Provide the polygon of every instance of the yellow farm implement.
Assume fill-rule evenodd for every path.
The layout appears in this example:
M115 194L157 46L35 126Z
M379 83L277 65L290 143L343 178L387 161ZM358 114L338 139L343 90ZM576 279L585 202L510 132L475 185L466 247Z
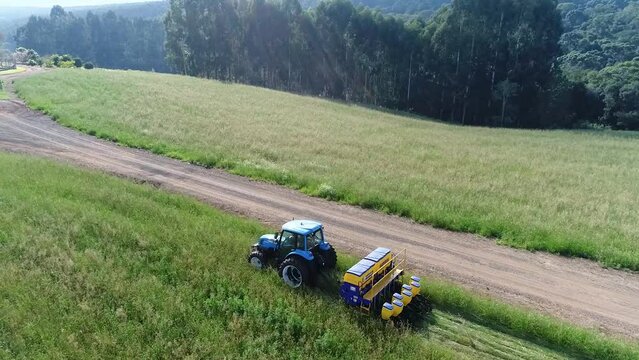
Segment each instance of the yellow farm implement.
M349 269L345 274L339 291L340 295L347 305L359 308L366 313L379 313L384 320L388 320L394 317L404 317L410 313L430 311L430 306L423 295L419 296L421 292L420 278L413 276L405 285L402 281L406 259L406 249L394 254L388 248L378 248ZM415 303L410 307L408 311L410 303Z

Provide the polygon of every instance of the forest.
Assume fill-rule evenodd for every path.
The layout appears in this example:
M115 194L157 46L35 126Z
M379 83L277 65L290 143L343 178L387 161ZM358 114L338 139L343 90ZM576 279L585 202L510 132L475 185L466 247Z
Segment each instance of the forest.
M16 32L18 46L35 49L40 54L67 53L94 62L100 67L166 71L354 102L431 116L444 121L466 125L538 128L602 127L616 129L639 129L639 2L635 0L526 0L455 0L448 4L442 0L322 0L173 0L156 5L170 8L164 18L137 19L118 16L112 12L79 16L55 7L48 18L34 17ZM410 13L414 16L388 14Z
M59 6L54 6L51 11L49 17L40 17L32 16L26 24L17 30L15 38L18 45L22 47L36 50L40 55L63 54L69 54L98 64L102 67L141 70L169 71L165 58L164 50L165 32L162 23L158 20L119 16L113 11L96 14L90 11L83 17L77 16Z
M173 0L166 18L168 61L176 70L189 75L233 81L410 111L465 125L510 126L537 128L569 126L583 118L569 111L580 107L573 103L573 86L565 82L553 65L560 52L559 41L562 33L561 18L554 0L517 1L483 0L455 1L440 11L429 21L418 19L404 20L354 5L346 0L323 1L311 11L304 11L296 0L285 0L280 2L215 0Z
M599 120L601 124L621 129L639 129L639 2L626 0L575 0L558 4L562 14L565 31L560 41L564 54L558 59L563 71L572 81L585 84L589 90L594 92L603 103Z

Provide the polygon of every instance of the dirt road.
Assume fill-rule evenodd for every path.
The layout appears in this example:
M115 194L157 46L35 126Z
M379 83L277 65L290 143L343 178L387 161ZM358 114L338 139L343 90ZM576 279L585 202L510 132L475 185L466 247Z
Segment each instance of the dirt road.
M589 261L516 250L496 245L493 241L472 235L450 232L416 224L405 219L313 198L285 188L253 181L217 170L210 170L99 140L60 126L48 117L28 110L20 100L0 101L0 150L25 153L48 157L152 183L164 188L194 196L219 208L257 219L275 227L295 217L317 219L325 224L328 238L340 249L360 255L377 246L407 248L411 265L419 272L451 280L473 290L514 303L540 310L578 324L639 339L639 274L605 269Z

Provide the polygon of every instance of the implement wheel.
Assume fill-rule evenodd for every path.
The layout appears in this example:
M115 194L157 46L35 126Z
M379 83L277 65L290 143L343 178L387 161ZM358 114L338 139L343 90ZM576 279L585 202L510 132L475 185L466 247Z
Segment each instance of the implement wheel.
M278 271L281 278L283 279L284 283L293 288L298 288L303 285L311 285L312 283L311 275L307 262L296 257L291 257L283 261L280 265Z

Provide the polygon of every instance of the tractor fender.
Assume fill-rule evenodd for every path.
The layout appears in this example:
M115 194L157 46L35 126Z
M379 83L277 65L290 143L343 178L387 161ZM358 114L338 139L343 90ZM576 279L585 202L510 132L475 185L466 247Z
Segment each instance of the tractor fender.
M289 258L295 256L299 257L306 261L311 261L315 260L313 254L309 251L305 251L297 249L289 253L285 258Z
M328 251L331 247L330 243L326 242L321 242L319 246L320 250L324 251Z

